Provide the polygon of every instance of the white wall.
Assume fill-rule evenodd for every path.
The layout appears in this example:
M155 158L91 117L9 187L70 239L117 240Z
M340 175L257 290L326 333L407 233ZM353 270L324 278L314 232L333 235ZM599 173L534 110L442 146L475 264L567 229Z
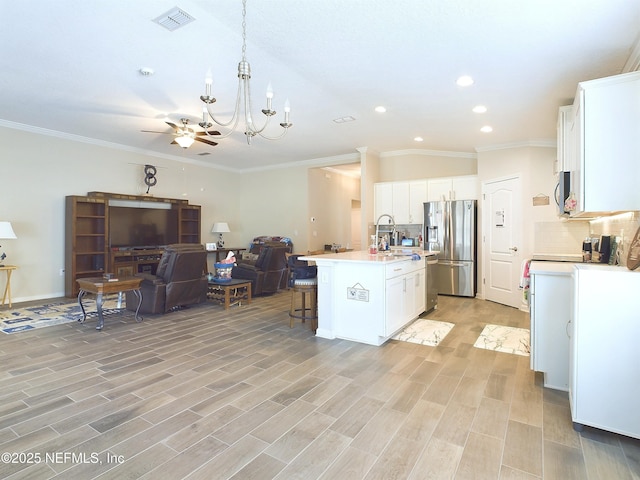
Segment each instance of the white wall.
M308 251L322 250L326 244L338 244L344 247L351 243L352 232L351 227L351 209L353 200L360 201L360 179L319 168L309 169L309 186L308 203L309 207L308 230ZM302 249L296 249L294 243L294 251L306 252Z
M404 151L386 152L380 155L379 181L397 181L467 175L475 175L477 171L477 159L474 153L442 152L426 150L402 150Z
M289 236L293 242L294 251L304 253L308 251L308 231L307 227L308 207L308 166L294 166L286 168L249 173L240 175L233 198L238 204L241 213L237 220L241 227L239 233L247 244L255 237L261 235Z

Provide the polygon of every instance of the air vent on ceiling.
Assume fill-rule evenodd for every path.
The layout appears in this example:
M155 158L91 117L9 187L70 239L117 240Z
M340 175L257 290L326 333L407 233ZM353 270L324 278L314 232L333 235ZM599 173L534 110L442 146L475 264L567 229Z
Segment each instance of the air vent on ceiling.
M195 18L176 6L176 7L154 19L153 21L158 24L166 28L171 31L173 31L195 20Z
M203 156L210 155L210 152L205 152L201 153L199 153L196 155Z
M348 115L350 116L346 116L333 119L333 122L338 123L345 123L355 121L355 117Z

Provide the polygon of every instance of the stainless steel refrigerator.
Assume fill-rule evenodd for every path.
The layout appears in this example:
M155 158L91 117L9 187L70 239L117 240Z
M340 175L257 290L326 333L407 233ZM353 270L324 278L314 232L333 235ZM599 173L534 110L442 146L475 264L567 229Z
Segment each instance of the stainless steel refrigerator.
M477 273L477 249L476 245L477 233L476 227L477 215L477 207L476 200L460 200L458 201L428 202L424 204L424 237L427 249L439 251L438 258L438 263L435 269L435 280L439 294L470 297L475 297L477 289L476 279Z

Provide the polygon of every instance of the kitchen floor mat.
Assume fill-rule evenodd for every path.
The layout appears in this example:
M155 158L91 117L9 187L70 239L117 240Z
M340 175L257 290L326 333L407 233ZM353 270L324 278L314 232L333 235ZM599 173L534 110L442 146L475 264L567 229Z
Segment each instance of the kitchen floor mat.
M526 356L530 356L530 333L528 329L496 325L486 325L478 338L473 347Z
M406 327L399 333L394 336L392 339L431 346L437 346L453 328L454 324L447 322L438 321L427 319L419 319Z

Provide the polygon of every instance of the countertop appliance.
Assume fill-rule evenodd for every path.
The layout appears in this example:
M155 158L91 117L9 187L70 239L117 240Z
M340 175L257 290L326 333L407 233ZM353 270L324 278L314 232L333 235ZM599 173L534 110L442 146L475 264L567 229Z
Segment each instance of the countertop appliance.
M476 262L477 248L476 243L477 204L476 200L458 200L455 201L428 202L424 204L424 237L429 245L437 245L439 250L438 263L435 267L435 273L436 287L439 294L471 297L475 297L477 289L476 279L477 273L477 266Z
M438 262L438 258L437 255L430 255L426 257L426 270L425 293L425 312L428 312L437 308L438 296L438 290L436 282L436 270Z

